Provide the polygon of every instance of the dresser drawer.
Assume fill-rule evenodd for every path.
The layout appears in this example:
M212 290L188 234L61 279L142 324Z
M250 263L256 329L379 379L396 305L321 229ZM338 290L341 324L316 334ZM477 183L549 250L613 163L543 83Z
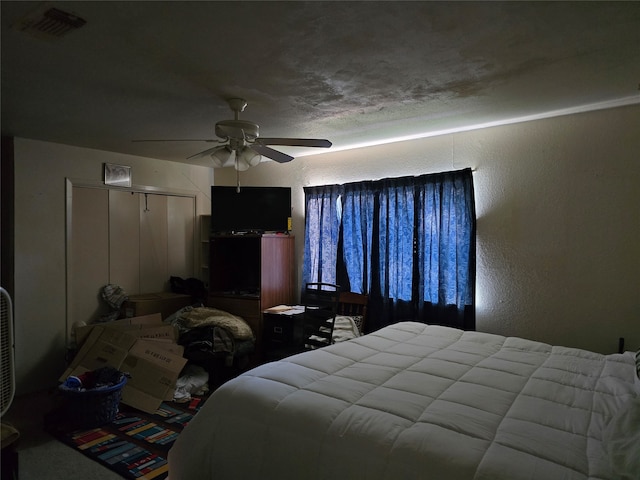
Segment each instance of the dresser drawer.
M262 338L265 357L270 360L281 358L301 350L302 324L300 315L287 315L263 313L263 331Z
M261 313L260 306L260 299L257 297L245 297L223 296L209 295L209 306L227 311L241 317L260 317Z
M293 341L294 320L290 317L286 317L282 315L274 315L264 314L263 321L263 338L265 342L285 343Z

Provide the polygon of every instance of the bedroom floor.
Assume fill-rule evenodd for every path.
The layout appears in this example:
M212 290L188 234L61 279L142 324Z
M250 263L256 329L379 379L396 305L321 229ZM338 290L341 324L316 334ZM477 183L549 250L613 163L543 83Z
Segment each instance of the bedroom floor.
M47 391L43 391L15 398L10 409L2 419L2 423L11 425L19 431L20 437L17 442L18 460L18 471L20 480L55 480L59 479L70 480L119 480L121 476L107 469L60 442L44 431L44 415L54 408L56 400L54 393Z

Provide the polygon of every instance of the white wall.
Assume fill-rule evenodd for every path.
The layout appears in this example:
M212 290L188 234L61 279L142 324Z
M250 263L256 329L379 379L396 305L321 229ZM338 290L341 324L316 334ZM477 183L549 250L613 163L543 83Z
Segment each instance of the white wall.
M625 337L627 350L640 348L640 133L640 106L636 105L472 131L356 150L300 157L288 164L267 162L240 174L241 183L248 185L294 186L292 196L294 230L300 272L304 227L304 201L303 186L328 184L473 168L478 225L477 238L477 330L610 353L618 351L618 337ZM216 184L235 184L235 172L231 169L216 170Z
M210 186L213 181L212 169L57 144L16 138L15 143L15 288L14 299L17 393L21 394L48 388L55 384L65 368L66 323L65 190L65 178L69 177L76 183L100 184L102 177L103 162L132 166L132 184L140 186L148 186L167 191L192 192L196 195L196 210L198 214L210 214Z

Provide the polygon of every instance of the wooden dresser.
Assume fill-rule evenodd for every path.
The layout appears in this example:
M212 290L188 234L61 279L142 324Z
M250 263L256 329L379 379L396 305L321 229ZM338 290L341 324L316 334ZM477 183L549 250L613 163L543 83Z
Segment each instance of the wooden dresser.
M256 363L261 360L262 342L262 311L276 305L293 303L295 296L295 238L290 235L280 234L212 235L209 241L209 283L208 306L230 312L243 318L252 328L256 337Z

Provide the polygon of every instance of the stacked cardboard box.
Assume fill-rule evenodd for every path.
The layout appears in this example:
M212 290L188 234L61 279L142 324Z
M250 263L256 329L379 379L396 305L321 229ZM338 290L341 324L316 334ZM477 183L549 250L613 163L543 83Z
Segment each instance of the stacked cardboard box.
M170 325L163 324L161 313L76 328L75 333L79 349L74 359L59 380L63 381L70 376L77 376L104 366L111 366L128 374L129 378L122 392L122 402L143 411L151 413L155 412L163 401L172 399L176 382L187 361L183 356L183 347L177 344L178 332L176 328Z
M123 314L126 317L138 317L159 312L163 320L172 314L184 307L192 304L192 298L190 295L167 292L162 292L158 293L154 293L134 295L129 296L122 306Z

